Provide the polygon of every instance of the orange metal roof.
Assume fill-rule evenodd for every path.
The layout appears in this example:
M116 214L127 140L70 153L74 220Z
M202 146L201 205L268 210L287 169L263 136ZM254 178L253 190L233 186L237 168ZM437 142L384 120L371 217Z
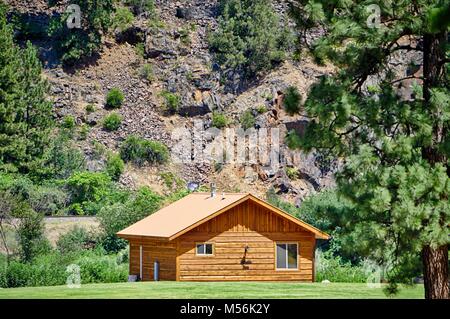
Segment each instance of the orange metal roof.
M248 199L252 199L288 219L316 234L316 238L329 239L328 235L314 227L310 225L247 193L225 193L225 197L217 193L215 197L211 197L210 193L193 193L163 208L151 215L141 220L117 233L121 237L132 237L137 236L160 237L171 240L177 237L195 227L236 205Z

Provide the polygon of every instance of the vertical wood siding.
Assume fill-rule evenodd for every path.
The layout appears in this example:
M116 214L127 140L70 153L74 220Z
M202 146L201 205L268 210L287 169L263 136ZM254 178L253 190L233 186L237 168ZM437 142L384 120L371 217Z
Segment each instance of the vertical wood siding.
M238 205L170 242L151 239L130 239L130 274L139 275L139 246L143 244L143 280L153 280L153 269L155 260L160 261L160 280L201 281L312 281L314 276L313 269L315 238L314 234L272 212L268 209L248 199L248 201ZM298 259L299 269L293 270L275 270L275 248L276 242L293 242L298 243ZM214 256L196 256L195 249L196 243L206 242L214 244ZM246 263L242 264L246 244L250 247L246 257Z
M258 281L262 280L271 281L313 281L313 262L315 238L313 234L252 201L247 201L199 226L178 238L179 251L178 264L179 262L178 280L185 281L227 281L240 280ZM275 270L275 246L275 242L298 242L298 254L299 270ZM214 256L195 256L195 244L200 242L214 243ZM247 263L242 264L246 244L250 247L246 257Z
M140 240L134 239L130 239L130 268L129 273L132 275L139 275L140 271L140 253L139 248L141 244L143 247L143 280L146 281L153 280L154 263L157 259L160 264L160 269L159 274L160 280L176 280L176 257L177 255L175 242L169 242L157 241L149 239L144 239Z

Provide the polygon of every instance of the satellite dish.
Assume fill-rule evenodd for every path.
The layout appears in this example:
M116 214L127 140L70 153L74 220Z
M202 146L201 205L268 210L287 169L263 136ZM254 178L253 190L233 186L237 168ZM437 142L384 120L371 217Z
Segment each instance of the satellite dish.
M194 191L199 188L199 184L195 182L188 182L187 185L188 190L190 191Z

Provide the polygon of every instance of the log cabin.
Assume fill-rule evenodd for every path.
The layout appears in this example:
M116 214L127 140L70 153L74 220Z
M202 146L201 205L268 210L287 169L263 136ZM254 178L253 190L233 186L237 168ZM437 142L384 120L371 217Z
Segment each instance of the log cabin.
M225 193L220 196L212 193L192 193L119 232L118 236L129 241L130 262L129 267L130 278L136 278L143 281L156 280L199 281L297 281L310 282L314 281L314 260L316 240L330 238L327 234L256 197L248 193Z

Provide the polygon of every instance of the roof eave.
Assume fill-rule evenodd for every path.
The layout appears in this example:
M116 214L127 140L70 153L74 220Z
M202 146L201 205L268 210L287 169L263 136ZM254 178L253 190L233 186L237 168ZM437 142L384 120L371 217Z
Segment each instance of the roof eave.
M166 241L171 241L188 232L198 226L216 217L222 213L247 200L250 199L259 204L304 228L306 230L314 234L316 239L322 239L327 240L331 238L331 236L315 227L295 217L273 205L255 196L248 192L246 195L231 203L206 217L185 228L170 236L165 237L161 236L151 236L131 234L126 234L127 228L117 233L116 234L120 237L126 239L141 239L145 238Z
M128 240L133 239L138 240L149 239L163 241L169 241L169 237L159 236L148 236L144 235L128 234L119 232L115 234L121 238Z

